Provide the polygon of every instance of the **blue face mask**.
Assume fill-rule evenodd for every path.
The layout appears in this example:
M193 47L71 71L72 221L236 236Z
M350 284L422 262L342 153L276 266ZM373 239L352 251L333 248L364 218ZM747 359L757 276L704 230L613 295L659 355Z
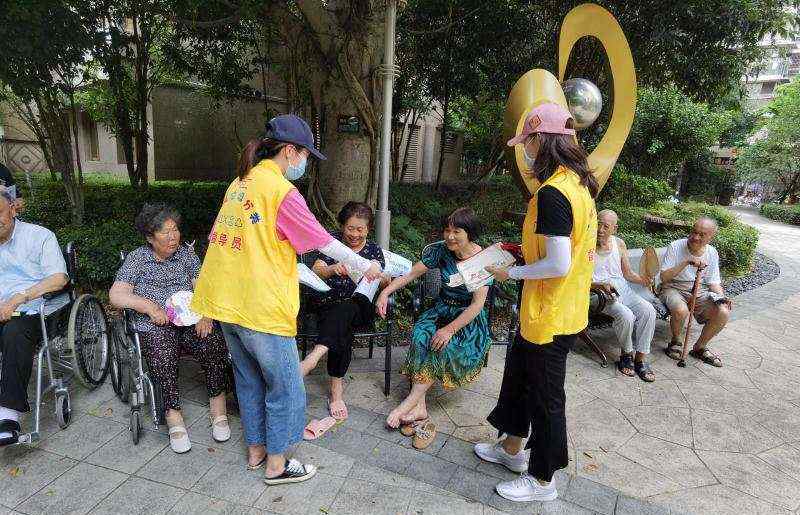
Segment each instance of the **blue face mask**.
M307 161L307 157L302 157L301 161L296 165L289 165L286 171L285 176L289 181L293 181L297 180L303 176L306 170Z
M533 168L535 161L535 157L531 157L528 153L526 148L524 146L523 148L524 160L528 170L533 170Z

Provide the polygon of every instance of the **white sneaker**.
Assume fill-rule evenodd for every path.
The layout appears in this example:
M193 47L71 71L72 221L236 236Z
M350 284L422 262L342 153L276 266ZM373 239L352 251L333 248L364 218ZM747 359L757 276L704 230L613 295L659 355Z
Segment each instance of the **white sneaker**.
M540 483L526 472L523 472L518 479L500 483L496 486L496 490L499 495L509 500L519 502L542 501L551 501L556 499L558 494L553 480L546 486L541 485Z
M474 451L478 457L485 461L500 464L512 471L518 473L526 471L528 467L528 454L524 449L515 455L511 455L504 450L501 443L499 442L494 444L486 443L479 443L474 445Z
M228 441L231 436L231 431L227 416L223 415L211 418L212 437L216 442L221 443Z
M189 439L187 429L183 426L175 426L170 428L169 429L169 435L170 447L175 453L182 454L191 450L191 443ZM183 436L174 437L172 436L176 433L183 433Z

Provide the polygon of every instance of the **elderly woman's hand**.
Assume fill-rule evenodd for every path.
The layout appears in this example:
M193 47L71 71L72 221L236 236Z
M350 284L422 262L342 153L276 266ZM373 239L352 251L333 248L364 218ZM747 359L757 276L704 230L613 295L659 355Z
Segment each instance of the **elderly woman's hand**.
M372 261L372 264L368 270L364 274L368 281L372 281L376 279L381 277L382 269L380 264L376 261Z
M212 332L213 326L213 322L209 317L204 317L195 324L196 335L201 338L206 338Z
M453 336L454 332L446 326L436 331L436 332L431 339L431 348L435 351L439 352L449 343Z
M326 273L327 277L331 277L335 275L344 276L348 276L348 271L346 266L342 263L335 263L326 267Z
M149 316L151 321L154 325L161 326L165 325L167 322L167 315L164 309L151 301L149 307L145 314Z

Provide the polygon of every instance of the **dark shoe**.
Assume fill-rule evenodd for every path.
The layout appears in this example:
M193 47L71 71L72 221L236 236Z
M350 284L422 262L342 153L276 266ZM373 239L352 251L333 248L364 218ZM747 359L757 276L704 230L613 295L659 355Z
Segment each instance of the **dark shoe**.
M273 478L265 477L264 482L268 485L277 485L282 484L302 482L311 478L315 475L317 470L315 466L309 464L305 465L294 459L286 460L285 468L282 474Z
M635 371L638 376L642 380L646 382L652 382L656 379L648 362L639 362L637 361L634 366Z
M624 353L620 355L620 359L617 363L617 367L620 372L624 375L630 377L634 376L634 365L633 354Z
M11 436L3 438L0 438L0 446L12 445L18 443L19 439L19 434L21 430L21 427L18 421L10 420L0 420L0 433L10 432Z
M723 366L720 358L716 355L707 349L701 349L697 350L693 349L693 350L689 352L689 355L704 362L705 363L717 367L721 367Z

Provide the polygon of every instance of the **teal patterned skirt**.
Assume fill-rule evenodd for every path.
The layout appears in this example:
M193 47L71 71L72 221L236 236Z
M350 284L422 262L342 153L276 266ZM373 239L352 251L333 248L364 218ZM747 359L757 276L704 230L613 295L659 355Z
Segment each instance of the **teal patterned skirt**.
M401 368L400 373L408 376L411 381L425 383L438 380L448 389L461 387L476 379L482 368L491 342L488 325L488 314L484 308L471 322L454 334L447 346L438 352L431 349L430 342L436 331L456 318L464 311L466 307L450 305L439 299L434 306L423 313L415 324L412 334L411 345L408 351L405 363Z

